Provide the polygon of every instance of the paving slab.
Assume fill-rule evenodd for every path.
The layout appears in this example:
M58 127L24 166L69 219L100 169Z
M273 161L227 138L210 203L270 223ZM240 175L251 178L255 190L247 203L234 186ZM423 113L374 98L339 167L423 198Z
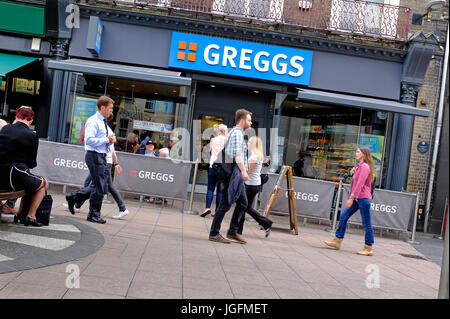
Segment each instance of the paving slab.
M423 247L422 251L393 234L375 235L374 257L357 256L356 252L362 248L364 231L352 225L339 251L327 248L322 241L332 239L332 234L324 230L329 226L313 222L299 223L299 236L290 231L287 216L270 216L274 223L272 234L267 238L254 221L246 221L243 237L249 241L245 246L237 243L225 244L208 241L212 216L202 218L198 215L182 214L180 202L175 202L171 208L142 203L132 198L125 199L130 214L122 220L110 219L116 212L116 205L105 203L102 215L108 223L103 225L86 222L87 205L79 213L72 216L63 205L65 198L59 191L53 191L52 227L42 231L8 223L11 218L7 216L4 223L0 224L1 237L0 242L0 298L111 299L155 299L335 299L433 299L437 297L441 266L435 262L438 247L431 252L434 259L428 257L426 251L431 239ZM68 287L67 283L74 279L73 266L78 270L80 287ZM225 235L232 217L230 213L225 215L221 232ZM197 202L193 206L201 210L203 203ZM28 239L18 242L21 237Z

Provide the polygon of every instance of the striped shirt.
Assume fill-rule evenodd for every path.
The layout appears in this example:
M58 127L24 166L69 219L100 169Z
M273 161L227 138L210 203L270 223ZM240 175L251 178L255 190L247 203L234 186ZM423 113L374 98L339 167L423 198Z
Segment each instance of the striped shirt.
M226 154L231 158L235 159L235 157L240 155L243 157L244 165L247 172L248 170L247 147L244 138L243 130L239 126L235 126L229 133L226 138L225 143L227 146L225 150ZM228 145L226 144L229 139Z

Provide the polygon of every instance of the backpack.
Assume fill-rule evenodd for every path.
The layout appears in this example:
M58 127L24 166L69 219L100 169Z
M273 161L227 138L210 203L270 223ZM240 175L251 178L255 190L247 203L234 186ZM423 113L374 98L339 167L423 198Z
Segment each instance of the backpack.
M229 133L228 138L224 146L218 155L217 159L215 161L212 166L212 168L216 176L220 181L225 182L229 180L232 174L234 168L235 162L234 158L231 159L226 153L225 150L228 145L231 135L231 134L234 130L234 127Z

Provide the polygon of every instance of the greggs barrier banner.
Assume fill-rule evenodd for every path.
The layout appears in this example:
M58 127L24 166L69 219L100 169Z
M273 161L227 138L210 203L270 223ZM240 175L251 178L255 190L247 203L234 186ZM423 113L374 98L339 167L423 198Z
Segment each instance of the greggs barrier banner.
M416 205L416 194L404 192L396 192L387 190L375 189L371 205L371 219L373 227L380 227L389 229L406 231L412 228L412 224L415 213ZM350 185L347 184L343 185L342 201L343 209L345 209L345 205L349 197L350 189ZM357 224L362 225L361 216L358 210L349 220L349 224Z
M181 161L175 163L171 160L166 158L150 157L142 155L118 152L117 154L119 163L122 168L121 174L115 174L114 180L114 184L120 191L142 195L159 196L167 198L182 200L187 200L187 188L193 163Z
M114 184L120 192L157 196L182 200L187 200L187 188L192 166L192 162L181 162L176 164L169 159L149 157L141 155L117 152L118 160L122 168L121 174L115 173L114 180ZM89 173L88 167L85 163L85 152L84 147L80 146L39 140L39 144L37 160L37 167L32 170L33 173L45 177L51 183L73 186L83 186L85 180Z
M298 177L293 177L294 185L294 191L296 203L296 213L298 216L325 219L329 220L332 204L337 183L326 181L316 180ZM279 191L279 196L275 201L272 212L280 212L288 214L289 213L287 192L286 187L286 176L281 186L283 189ZM263 186L263 190L261 196L261 204L260 208L264 209L273 188L278 178L278 174L269 174L269 181Z
M73 186L83 186L86 178L89 174L89 170L85 162L85 151L83 146L58 143L39 140L39 145L37 159L37 167L32 170L32 173L45 177L51 183Z

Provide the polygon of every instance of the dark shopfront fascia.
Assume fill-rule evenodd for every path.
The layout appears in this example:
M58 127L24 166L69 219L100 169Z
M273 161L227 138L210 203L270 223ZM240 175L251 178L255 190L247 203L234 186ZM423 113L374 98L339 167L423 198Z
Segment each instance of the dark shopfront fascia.
M407 169L396 169L409 161L409 151L402 150L400 155L392 156L398 152L399 145L405 144L407 149L413 131L404 130L404 126L412 128L413 116L407 114L427 116L422 110L415 108L415 94L420 86L406 83L408 68L403 58L389 59L389 55L382 54L375 58L369 54L356 56L345 52L313 50L314 57L312 61L310 83L305 85L289 85L285 82L244 76L238 73L221 75L213 70L201 70L170 66L168 60L171 50L172 30L139 25L134 25L107 20L103 21L105 32L102 39L102 52L99 57L93 57L86 49L86 34L90 20L82 18L80 30L74 30L69 53L69 57L84 61L93 59L103 63L112 63L126 67L136 65L182 72L179 77L192 78L189 92L183 94L188 99L183 106L183 125L193 135L192 119L203 119L210 121L207 125L212 126L216 120L225 122L229 126L236 107L253 107L258 127L279 128L279 138L270 142L275 148L266 150L266 154L277 155L272 162L272 170L276 171L281 164L294 165L301 155L309 156L312 168L307 170L309 158L304 160L304 175L313 178L335 180L343 177L351 166L356 146L362 139L378 146L377 170L384 172L393 181L399 173L406 180ZM74 71L60 66L52 68L62 70L66 85L57 84L66 89L66 101L52 101L52 110L61 104L68 108L62 112L64 118L58 120L58 132L49 136L58 136L58 141L67 141L69 128L73 119L69 108L74 98L69 87L73 86ZM297 93L305 88L317 95L312 97L301 96ZM328 99L328 92L339 92L338 103ZM133 100L133 91L129 88L123 97ZM392 189L392 184L385 183L385 178L379 178L381 185ZM108 79L104 78L102 83L109 86ZM108 92L103 87L97 94ZM93 73L77 71L85 76ZM278 49L289 49L279 44ZM372 104L369 108L365 106L367 101ZM144 41L151 36L152 42ZM407 57L406 61L414 60Z

